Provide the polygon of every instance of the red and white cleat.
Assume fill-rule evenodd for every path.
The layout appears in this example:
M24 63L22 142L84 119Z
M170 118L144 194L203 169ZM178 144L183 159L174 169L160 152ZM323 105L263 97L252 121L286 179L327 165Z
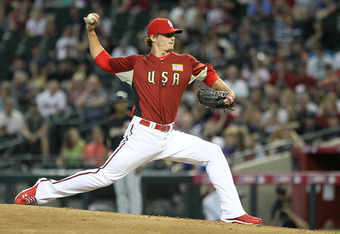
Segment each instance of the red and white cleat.
M35 185L31 187L20 192L15 198L14 203L16 204L27 205L33 203L34 203L37 201L35 196L36 194L36 190L38 186L41 181L42 180L46 178L42 178L38 180Z
M228 223L237 223L251 225L260 225L262 222L263 221L259 218L246 214L237 218L231 219L221 219L221 221Z

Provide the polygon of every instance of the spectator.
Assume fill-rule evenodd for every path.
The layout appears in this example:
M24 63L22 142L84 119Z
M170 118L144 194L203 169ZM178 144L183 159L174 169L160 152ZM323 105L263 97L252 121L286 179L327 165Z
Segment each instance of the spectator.
M47 80L46 75L42 70L44 68L41 68L37 62L33 60L29 65L29 70L30 78L28 82L28 86L29 88L32 92L33 96L35 96L39 93L42 92L45 86Z
M307 223L297 215L289 208L283 208L283 209L277 212L273 221L270 225L275 226L291 228L308 229L309 227L308 223Z
M74 29L70 26L66 26L63 32L63 35L57 40L56 45L55 51L57 52L57 56L56 56L58 60L63 60L67 58L71 58L76 59L78 58L78 48L79 42L77 38L76 39L76 34L74 33Z
M209 63L217 69L223 67L227 65L227 61L225 57L224 58L225 50L222 46L215 46L211 49L213 49L212 53L209 59Z
M306 73L306 64L304 63L302 64L298 64L297 68L297 72L295 82L295 88L298 86L302 86L306 89L312 91L310 90L315 90L316 86L316 82L315 79L310 76Z
M222 147L222 150L225 156L228 160L231 163L235 161L235 158L232 157L234 153L238 150L239 145L238 144L238 127L234 125L230 126L223 131L223 136L225 143L224 147Z
M272 13L272 8L271 1L267 0L256 0L249 2L247 5L246 13L248 16L249 17L255 20L263 20L268 18Z
M118 43L120 44L112 51L111 55L114 57L122 57L138 53L138 51L134 46L128 45L127 41L126 40L122 40Z
M313 102L311 101L310 97L307 92L301 92L303 93L299 93L296 97L295 109L296 111L297 119L300 123L302 122L304 118L306 113L315 114L315 116L318 112L319 107Z
M339 79L335 72L333 71L332 66L333 65L327 64L325 67L325 76L320 80L318 84L321 89L322 87L322 89L324 93L332 92L336 93L338 92L339 84L340 84Z
M17 71L24 72L22 73L27 73L26 70L26 62L24 57L22 56L17 56L13 59L13 63L10 65L9 69L9 73L8 77L13 79L14 77L14 73Z
M240 29L239 37L233 42L236 50L240 57L241 56L246 56L253 53L254 49L257 48L258 45L256 40L253 40L251 33L252 32L247 31L243 29Z
M204 38L204 45L202 45L202 48L205 54L204 57L206 57L210 63L214 63L216 59L216 65L220 67L228 64L227 63L228 59L234 57L236 53L234 47L231 42L224 37L217 34L218 33L214 33L209 36L209 37ZM201 51L196 51L196 52L201 53L203 52ZM203 57L203 54L199 55Z
M305 42L313 33L313 23L314 21L312 11L313 13L313 6L311 5L315 4L314 0L313 3L309 1L308 0L308 4L302 4L296 1L294 7L293 11L293 15L294 21L298 24L302 31L302 40L300 41Z
M224 79L224 81L234 92L238 94L238 96L239 102L243 102L248 98L249 94L248 86L246 82L242 79L239 76L239 71L237 66L235 65L231 65L226 69L225 70L225 75L226 79Z
M213 221L219 221L219 218L222 212L220 207L221 207L219 198L217 193L213 186L209 186L209 190L207 195L203 198L202 202L202 206L203 214L206 220Z
M291 70L293 70L296 66L300 66L307 62L306 61L308 57L308 53L306 48L304 47L302 42L300 41L295 41L292 43L292 47L290 53L289 51L289 55L286 56L286 60L289 64L290 71Z
M286 111L282 108L280 108L279 101L277 100L273 100L273 101L269 103L269 108L262 115L261 124L261 128L263 132L266 136L269 136L274 130L277 124L281 123L283 124L287 122L288 116Z
M267 68L264 60L261 60L255 56L254 55L251 59L251 63L243 66L241 74L242 74L242 78L248 83L249 89L260 88L264 86L270 79L270 73L268 68Z
M82 139L78 130L79 129L73 128L75 127L71 127L66 130L66 131L64 135L64 139L62 147L60 153L60 155L57 160L57 165L60 166L65 166L71 168L78 168L82 166L84 148L86 143L84 139Z
M30 18L27 20L26 25L26 35L33 37L36 36L41 36L45 35L46 28L47 24L47 20L46 19L43 15L43 13L41 10L37 9L33 9L30 13Z
M47 85L47 88L36 96L36 100L40 114L45 117L51 117L58 116L64 112L66 108L67 103L66 100L66 95L64 91L60 89L59 82L56 80L50 80Z
M14 110L13 101L10 99L5 99L4 102L4 108L0 113L0 137L4 139L14 138L15 137L19 134L20 134L24 125L24 118L23 114L19 111L15 109Z
M114 112L113 114L108 117L108 122L106 126L105 126L107 138L107 144L109 149L114 150L118 147L121 141L126 129L132 118L132 114L130 110L128 108L128 96L126 92L122 91L117 91L111 99Z
M147 11L151 9L151 7L149 1L145 0L125 0L127 1L123 1L122 6L120 10L124 12L129 12L132 14L137 14L142 11Z
M288 15L292 13L292 8L294 4L294 1L287 0L289 1L284 0L280 0L278 1L273 1L272 4L273 11L273 15L278 16L280 17L284 15Z
M188 51L194 56L200 58L200 56L202 52L204 49L203 45L202 36L200 31L196 29L192 29L190 32L191 37L186 41Z
M176 38L176 46L180 46L179 51L185 53L189 52L204 63L222 64L223 68L216 69L218 74L224 74L226 65L235 64L241 68L240 75L242 79L236 79L235 83L241 80L246 81L247 86L244 90L249 90L249 98L244 99L233 114L238 117L231 120L228 112L228 123L221 130L231 122L235 121L239 124L247 126L253 139L263 143L267 142L267 133L259 125L259 120L267 118L265 112L270 107L271 99L280 97L280 105L287 113L287 121L299 120L300 126L298 130L299 135L321 129L326 126L334 126L337 121L336 115L331 113L324 117L319 109L323 104L323 99L329 91L336 92L340 87L338 79L340 72L340 53L335 43L337 38L334 34L338 5L332 0L309 1L305 0L293 1L269 1L265 0L253 1L208 1L204 0L193 3L181 1L173 5L170 16L188 32L184 40ZM90 5L99 12L103 10L99 3L85 0L76 1L73 5L65 4L70 16L64 21L65 27L58 28L61 21L54 25L54 14L45 14L46 6L52 11L57 5L51 1L37 1L0 1L0 33L4 45L0 55L3 65L0 70L3 80L0 93L0 109L4 108L2 102L8 98L12 98L15 109L25 112L31 99L42 94L49 80L58 79L62 88L67 92L69 105L73 106L85 89L85 79L89 71L106 75L85 62L79 69L75 69L78 63L86 60L89 56L89 51L82 46L88 42L83 39L84 23L80 13ZM219 115L199 104L190 104L196 101L194 82L184 95L183 104L185 111L178 113L178 123L184 122L183 127L195 135L199 135L203 132L213 132L211 127ZM25 56L13 56L15 49L33 20L29 15L39 11L46 23L44 35L48 36L42 40L40 45L34 46ZM110 51L114 51L110 35L110 18L101 14L102 19L97 27L99 36L102 37L103 47ZM283 54L286 62L285 71L293 74L294 82L284 82L277 78L274 85L266 86L271 76L277 74L276 68L282 65L275 57L281 58ZM143 8L143 1L136 4L132 1L114 1L110 4L122 5L125 11L132 6L138 13ZM49 141L55 153L59 153L62 137L58 137L53 130L54 126L50 124L49 131L54 137L54 141ZM144 41L140 40L137 48L143 54L149 53ZM169 17L169 10L155 11L156 17ZM287 95L291 96L293 91L297 103L285 100ZM236 19L240 21L239 27L233 28ZM247 4L241 11L236 5ZM57 39L61 50L54 46ZM42 29L38 24L32 30ZM241 101L241 91L236 101ZM145 32L137 34L144 38ZM84 111L85 107L81 106L78 110ZM54 116L59 117L62 112L58 112ZM160 2L158 6L163 7L164 2ZM337 96L337 105L340 106L340 101ZM129 54L121 52L121 57ZM42 109L51 106L47 103ZM71 36L65 37L67 31ZM222 133L216 131L217 137ZM71 112L78 116L79 112ZM314 143L322 139L316 138ZM273 31L278 37L274 38ZM188 110L192 116L187 115ZM186 105L190 106L190 111ZM211 120L212 115L215 119Z
M245 17L241 19L241 24L239 28L238 28L234 39L236 43L239 39L240 41L240 33L244 32L251 35L252 40L256 43L258 43L258 39L259 37L258 32L256 29L255 25L251 19L250 20L248 16L245 16Z
M227 11L223 10L222 13L220 22L218 22L214 28L214 30L216 33L218 35L227 37L233 31L235 24L235 20L228 10Z
M215 28L217 24L221 23L223 19L223 13L222 2L221 2L217 0L212 0L211 3L211 7L207 10L206 15L206 19L209 27L211 28Z
M29 89L28 84L28 75L26 71L24 70L16 70L13 75L11 86L11 95L17 100L19 105L18 107L20 111L26 111L30 101L33 96L33 92Z
M242 110L239 115L239 117L238 124L246 126L250 134L255 134L253 135L259 134L261 127L261 123L262 113L256 106L249 102L247 102Z
M176 127L178 124L178 128L182 131L189 134L192 134L192 128L194 120L193 117L192 113L188 111L184 112L186 113L180 114L178 115L182 117L177 121Z
M317 122L316 118L316 114L310 111L303 112L305 113L300 114L298 121L299 121L299 128L297 129L297 133L300 135L305 135L310 133L314 133L322 129L322 126ZM305 139L305 142L308 144L317 144L321 142L322 141L322 137L318 137L313 139L309 138Z
M85 167L90 168L96 168L102 164L103 164L106 158L105 155L107 151L104 142L104 133L101 127L99 126L94 126L92 129L92 140L88 143L85 145L83 162Z
M257 50L266 54L274 54L277 46L272 34L270 27L265 25L261 25L259 29L259 34L258 45Z
M94 13L95 12L97 12L100 16L101 14L101 20L100 20L98 25L97 26L97 31L98 35L106 37L110 37L112 34L112 20L110 15L106 14L103 8L99 2L92 2L93 6L95 9Z
M280 108L282 108L287 114L287 122L294 121L298 120L297 119L297 114L295 110L295 92L289 89L285 89L280 93L279 102Z
M271 210L271 220L273 220L275 216L276 212L281 210L285 207L290 206L290 198L288 194L287 193L287 188L281 185L278 185L275 190L276 199L272 205Z
M309 227L308 223L307 223L292 211L290 207L290 199L288 195L287 194L286 188L279 185L276 189L276 193L277 197L272 207L271 215L272 217L271 225L276 226L282 227L297 228L308 229Z
M92 74L88 76L85 90L81 93L75 103L76 107L82 109L86 124L94 121L104 120L108 110L108 96L106 90L102 86L100 82L99 78L96 74Z
M11 1L11 6L10 4L11 10L9 16L12 25L13 22L13 26L21 32L24 33L25 26L27 21L29 18L29 14L30 6L28 1Z
M180 28L184 28L189 26L190 25L194 24L194 19L195 19L198 12L197 8L193 7L191 3L185 0L180 0L178 5L172 8L170 12L169 13L169 18L172 22L175 25Z
M141 166L128 174L124 177L114 183L113 186L115 190L116 196L116 203L118 212L123 213L142 214L142 205L141 182ZM129 124L133 116L131 112L128 108L128 96L126 92L122 91L118 91L112 98L112 104L114 108L115 113L109 117L109 121L106 127L107 131L108 148L110 149L109 155L110 155L119 149L119 145L122 140L127 127Z
M0 87L0 110L3 110L4 108L4 103L6 99L11 99L13 103L13 107L16 109L18 109L18 105L19 106L16 98L11 95L10 83L7 81L2 81Z
M41 68L43 71L43 66L45 66L50 59L51 61L51 57L47 54L43 52L43 49L41 45L34 45L30 50L31 53L30 54L31 58L29 62L29 64L33 63L37 63L40 69Z
M63 124L64 124L63 120L64 114L67 108L67 104L66 95L64 91L60 89L59 81L55 80L49 80L45 89L45 90L41 92L37 95L35 99L38 106L39 112L42 116L46 118L49 123L49 136L51 140L50 143L50 153L54 154L58 154L60 150L60 146L62 141Z
M78 39L80 39L80 37L84 31L84 24L82 20L81 10L76 5L72 5L68 8L69 10L69 14L66 20L66 27L71 27L74 34L74 36Z
M74 66L76 63L76 61L72 59L66 59L58 61L57 70L57 72L53 78L58 79L62 86L63 87L67 87L67 86L71 79L74 73Z
M219 131L222 127L220 126L223 125L225 122L225 118L221 116L219 120L217 121L212 118L205 122L203 130L202 129L201 137L206 140L218 145L221 147L223 147L224 143L224 139L223 138L219 136Z
M277 17L277 19L274 27L275 33L274 37L277 44L278 55L285 56L289 55L291 47L292 47L294 41L296 40L300 40L302 37L302 33L301 28L298 27L294 21L294 20L291 14L284 14L282 15Z
M328 93L322 100L320 104L321 106L321 111L316 117L318 122L323 128L327 128L331 126L332 124L330 123L334 123L334 119L332 118L336 118L335 119L340 117L339 111L337 107L337 98L336 94L332 93Z
M307 74L312 77L318 81L325 77L325 69L327 64L332 65L333 63L333 56L331 55L326 51L325 51L320 43L318 43L314 45L314 53L308 58L307 63Z
M275 86L276 89L282 90L286 88L292 89L293 90L294 89L297 82L296 83L296 79L291 72L287 70L286 63L287 62L282 59L280 59L276 62L275 67L276 68L275 70L271 75L271 77L268 83L271 86Z
M75 108L76 104L75 106L76 101L79 97L81 93L85 90L86 84L85 80L86 78L86 73L84 72L75 72L73 75L69 85L67 95L68 93L68 105L69 105L73 108Z
M25 138L26 142L25 143L26 153L29 153L43 156L43 162L46 163L49 158L49 145L48 130L48 126L47 122L43 116L39 112L37 103L33 99L28 110L25 116L26 121L23 127L22 133Z
M73 75L74 71L74 66L76 62L75 60L71 59L65 59L63 60L57 61L53 61L49 62L48 66L53 66L49 72L47 76L48 80L55 79L59 81L62 87L67 87Z

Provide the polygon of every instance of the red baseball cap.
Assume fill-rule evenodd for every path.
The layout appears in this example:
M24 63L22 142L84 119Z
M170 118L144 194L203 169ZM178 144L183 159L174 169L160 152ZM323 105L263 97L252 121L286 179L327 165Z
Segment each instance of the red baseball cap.
M147 30L148 38L150 35L157 34L162 34L173 33L178 34L183 32L183 30L181 29L176 29L174 28L172 23L169 19L163 18L156 18L149 23Z

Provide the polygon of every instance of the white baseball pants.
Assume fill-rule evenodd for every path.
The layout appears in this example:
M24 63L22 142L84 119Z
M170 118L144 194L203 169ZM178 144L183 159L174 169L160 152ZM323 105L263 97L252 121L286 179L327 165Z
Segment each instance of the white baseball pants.
M165 132L152 128L156 125L154 123L147 127L138 123L143 119L135 116L131 122L125 133L124 138L121 143L101 168L82 171L59 181L49 180L42 180L37 188L36 197L38 203L41 204L47 203L55 199L89 191L110 185L120 179L139 166L153 160L165 159L174 161L206 166L206 171L220 198L222 211L221 218L226 219L235 218L246 214L242 206L235 186L233 182L232 175L226 159L219 146L192 135L187 134L174 130Z

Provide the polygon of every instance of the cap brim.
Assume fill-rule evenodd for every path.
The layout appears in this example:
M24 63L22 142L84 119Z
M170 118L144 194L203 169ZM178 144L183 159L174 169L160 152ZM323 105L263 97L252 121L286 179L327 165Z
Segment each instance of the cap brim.
M177 34L179 34L183 32L183 30L181 29L174 29L174 33Z
M151 33L151 32L147 35L149 36L157 34L166 34L170 33L179 34L183 32L183 30L181 29L169 29L171 30L164 31L160 31L156 33L156 32Z

